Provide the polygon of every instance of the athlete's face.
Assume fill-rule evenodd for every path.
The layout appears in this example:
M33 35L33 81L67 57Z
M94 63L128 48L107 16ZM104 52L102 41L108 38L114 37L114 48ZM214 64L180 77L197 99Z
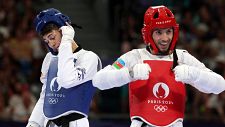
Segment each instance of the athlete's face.
M60 30L52 30L51 32L44 35L43 38L44 42L48 44L48 46L54 50L55 51L57 51L59 47L61 40L62 35L61 34Z
M155 29L153 32L152 37L156 45L161 52L165 52L168 51L169 47L173 37L173 29L171 28L165 28L161 29Z

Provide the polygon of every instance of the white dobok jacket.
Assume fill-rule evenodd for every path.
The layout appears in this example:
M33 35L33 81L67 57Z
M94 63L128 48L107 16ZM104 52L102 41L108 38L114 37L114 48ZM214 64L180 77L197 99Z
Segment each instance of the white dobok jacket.
M58 70L57 73L56 80L59 86L58 88L71 89L69 88L75 87L81 85L86 82L91 81L96 72L101 69L101 63L99 57L94 53L93 52L82 49L76 52L72 53L71 43L62 43L59 48L59 52L58 55L52 55L50 52L46 55L42 64L42 68L41 70L42 74L40 78L40 79L43 84L41 94L40 92L40 97L29 119L29 122L34 122L38 124L42 127L44 125L44 121L46 121L46 116L44 115L43 108L45 96L46 87L48 71L50 67L49 68L52 59L57 58L58 62L58 67L57 65ZM66 112L62 115L66 115L70 113L72 112ZM55 118L60 117L59 115ZM72 102L74 100L71 100L71 104Z

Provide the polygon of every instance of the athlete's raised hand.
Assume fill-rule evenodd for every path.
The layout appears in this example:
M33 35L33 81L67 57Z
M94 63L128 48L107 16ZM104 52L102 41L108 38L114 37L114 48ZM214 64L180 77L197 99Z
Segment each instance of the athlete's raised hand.
M65 26L63 26L60 28L62 32L62 40L60 41L64 42L68 42L68 41L72 42L73 39L75 34L74 28L69 24L66 22L67 25Z
M174 68L175 80L178 81L189 84L195 81L198 75L199 75L199 71L198 68L191 66L186 65L182 64L184 65L179 65Z
M130 72L131 77L135 80L147 80L149 78L149 74L151 71L151 69L149 65L145 63L140 63L142 64L136 64Z

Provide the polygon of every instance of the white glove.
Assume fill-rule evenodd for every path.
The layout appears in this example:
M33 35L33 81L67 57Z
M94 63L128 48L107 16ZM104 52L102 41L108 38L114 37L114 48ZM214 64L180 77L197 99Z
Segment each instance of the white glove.
M130 127L141 127L143 123L142 121L136 120L134 118L134 121L133 119Z
M60 41L65 42L69 42L67 41L72 42L73 38L74 38L75 32L72 26L67 23L66 24L68 25L64 26L63 26L60 28L62 32L62 40Z
M178 81L188 84L191 84L196 80L200 73L199 69L195 67L186 65L182 64L184 65L179 65L174 68L175 80Z
M35 122L29 121L26 127L42 127L40 125Z
M143 64L136 64L133 68L131 72L130 70L130 76L135 80L147 80L149 78L149 74L151 71L151 69L149 65L145 63L141 63Z

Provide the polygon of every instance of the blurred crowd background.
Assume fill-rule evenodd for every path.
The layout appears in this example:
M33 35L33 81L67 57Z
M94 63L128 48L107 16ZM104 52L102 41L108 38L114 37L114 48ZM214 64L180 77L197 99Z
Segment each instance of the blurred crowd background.
M225 78L225 0L102 0L74 0L81 2L97 17L100 24L99 28L102 28L108 39L115 48L103 49L98 49L101 45L105 45L104 42L95 43L96 47L92 47L91 51L96 51L101 58L104 66L113 63L117 57L124 53L129 51L134 48L144 47L142 39L141 30L143 23L143 18L145 10L151 5L160 5L164 4L172 10L180 26L180 33L177 48L185 49L202 62L209 68ZM41 10L54 5L61 0L0 0L0 126L3 127L25 125L39 96L42 85L39 80L42 61L46 53L48 52L38 36L34 31L33 20L37 13ZM219 124L225 127L225 92L218 95L206 94L200 92L194 88L187 85L187 91L186 114L185 123L197 122ZM91 122L107 120L114 121L113 123L122 123L122 120L126 121L123 127L129 127L129 121L128 88L126 84L124 87L101 91L97 91L92 103L90 116ZM83 47L87 46L89 43L80 42ZM108 124L105 124L104 127L112 127ZM63 8L56 8L63 12ZM108 55L102 51L107 50ZM16 122L21 124L11 125ZM93 127L101 127L95 124ZM73 13L72 9L69 14ZM81 25L85 23L80 22ZM65 0L67 3L69 0Z

